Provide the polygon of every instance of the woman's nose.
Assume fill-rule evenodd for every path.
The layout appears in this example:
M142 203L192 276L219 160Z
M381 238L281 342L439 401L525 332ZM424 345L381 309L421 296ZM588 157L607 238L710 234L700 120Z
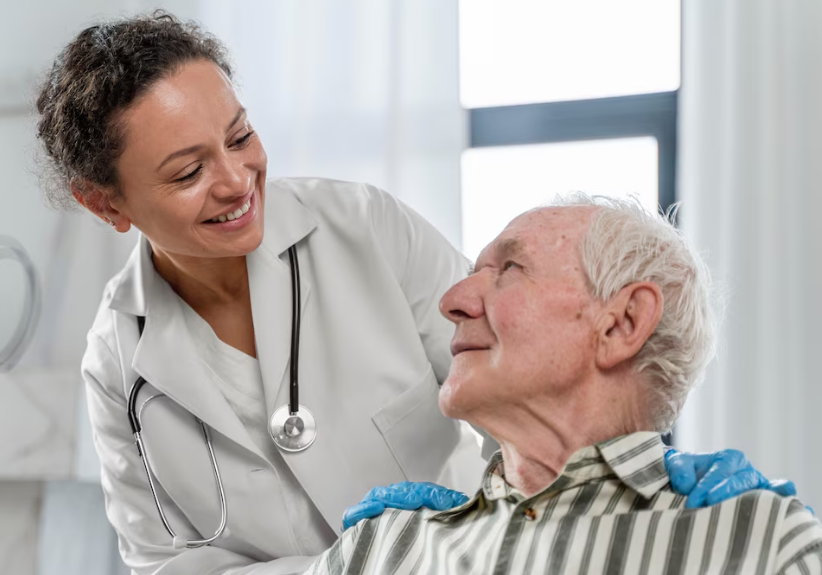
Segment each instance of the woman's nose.
M440 312L447 320L457 323L469 319L480 317L483 313L483 303L480 292L481 282L477 275L472 275L451 287L442 297L439 306Z
M252 171L247 169L237 158L232 158L230 155L223 158L218 164L216 177L214 182L213 191L214 195L220 197L242 196L251 190L253 176Z

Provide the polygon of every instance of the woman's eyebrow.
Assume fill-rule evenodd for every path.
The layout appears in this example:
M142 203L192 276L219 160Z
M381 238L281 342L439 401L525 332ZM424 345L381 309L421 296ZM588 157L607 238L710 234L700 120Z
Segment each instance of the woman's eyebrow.
M227 127L225 131L227 132L231 130L231 129L243 115L246 111L246 108L242 107L241 107L232 121Z

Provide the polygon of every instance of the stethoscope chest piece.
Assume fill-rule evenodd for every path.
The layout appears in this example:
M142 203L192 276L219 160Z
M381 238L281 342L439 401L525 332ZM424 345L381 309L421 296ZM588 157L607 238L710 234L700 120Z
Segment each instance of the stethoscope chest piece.
M269 432L273 441L280 449L290 452L298 452L306 449L312 445L317 435L317 428L314 416L305 406L300 405L296 415L291 412L289 405L284 405L273 413L269 421Z

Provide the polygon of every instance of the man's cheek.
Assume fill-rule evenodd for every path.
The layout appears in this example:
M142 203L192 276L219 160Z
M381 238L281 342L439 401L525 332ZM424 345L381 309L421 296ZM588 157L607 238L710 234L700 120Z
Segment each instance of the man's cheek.
M489 317L494 323L499 336L504 339L506 335L516 332L524 331L530 329L529 320L537 310L532 307L531 302L521 294L509 294L503 299L496 301L495 309L492 317Z

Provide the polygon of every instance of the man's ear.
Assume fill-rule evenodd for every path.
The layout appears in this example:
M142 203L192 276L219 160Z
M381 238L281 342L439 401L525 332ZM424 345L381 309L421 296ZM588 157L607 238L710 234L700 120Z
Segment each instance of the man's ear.
M607 305L598 328L597 365L602 369L610 369L635 356L657 327L663 311L663 296L659 286L652 282L637 282L624 287Z
M123 233L130 229L131 221L111 204L112 192L87 180L75 178L70 181L70 189L72 194L79 203L117 231Z

